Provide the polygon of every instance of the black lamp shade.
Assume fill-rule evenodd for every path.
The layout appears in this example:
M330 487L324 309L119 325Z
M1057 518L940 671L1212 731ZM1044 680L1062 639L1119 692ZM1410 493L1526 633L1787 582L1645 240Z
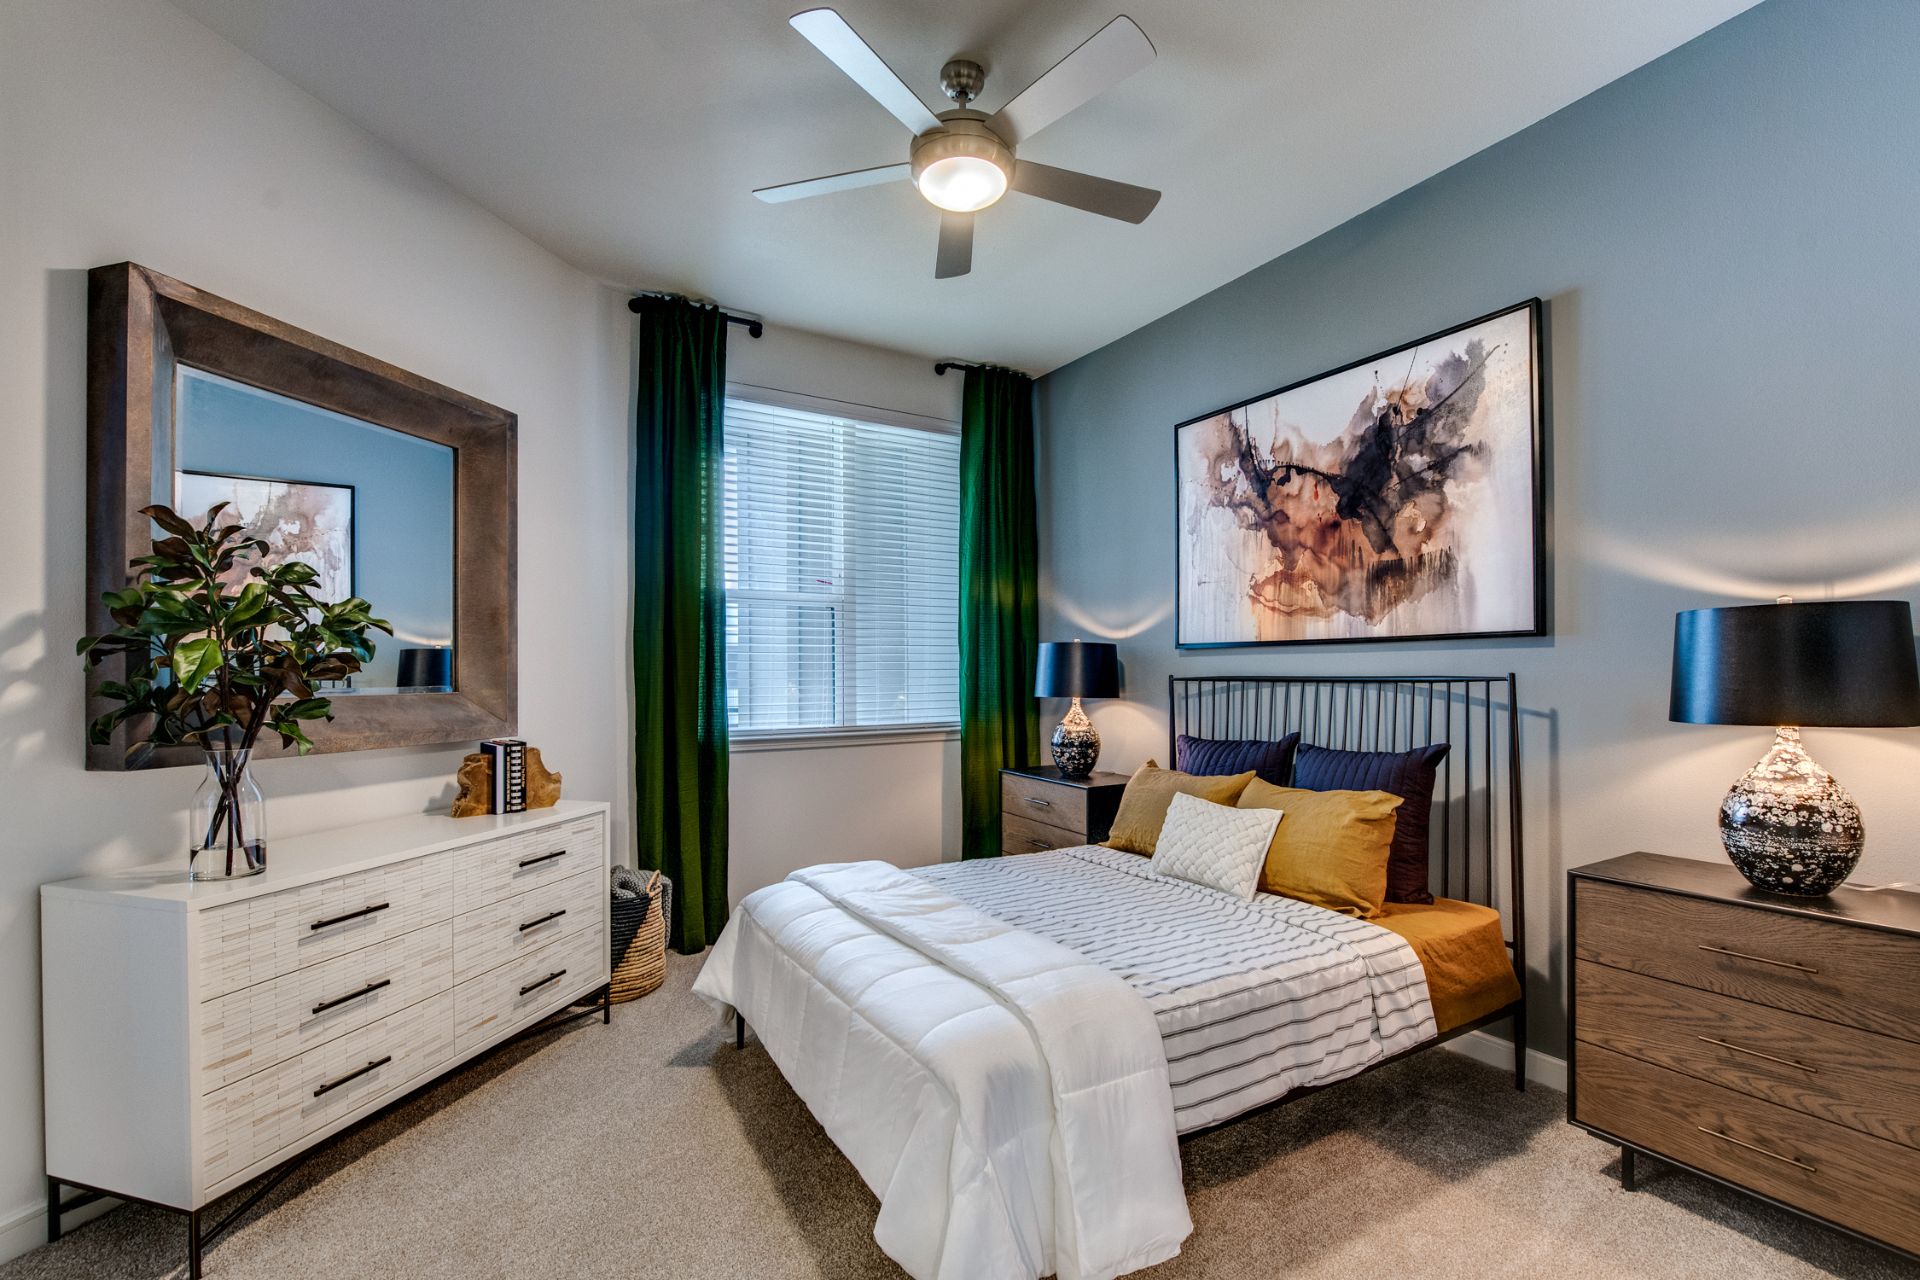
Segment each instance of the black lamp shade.
M1777 604L1691 610L1676 615L1669 719L1687 723L1776 726L1890 727L1920 725L1920 683L1911 610L1908 602L1884 600Z
M451 649L443 647L416 647L401 649L398 654L398 686L404 688L448 688L452 685Z
M1074 641L1041 643L1039 647L1035 693L1039 697L1113 698L1119 696L1119 668L1116 644Z

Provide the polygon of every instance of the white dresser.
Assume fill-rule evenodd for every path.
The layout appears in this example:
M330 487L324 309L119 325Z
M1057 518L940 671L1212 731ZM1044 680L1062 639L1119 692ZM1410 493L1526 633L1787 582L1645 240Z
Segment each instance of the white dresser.
M600 803L564 802L554 808L497 817L414 816L270 842L267 871L235 882L190 883L183 856L164 865L44 885L41 902L47 1169L53 1196L61 1183L189 1212L197 1275L200 1208L536 1021L596 993L609 981L608 808Z

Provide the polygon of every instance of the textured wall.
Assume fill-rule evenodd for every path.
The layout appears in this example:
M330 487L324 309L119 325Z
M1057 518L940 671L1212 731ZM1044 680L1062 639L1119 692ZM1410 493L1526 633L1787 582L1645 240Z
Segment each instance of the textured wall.
M1109 768L1126 768L1165 748L1165 679L1169 673L1519 673L1523 700L1536 1047L1558 1054L1564 1039L1564 869L1637 848L1717 858L1716 800L1768 745L1765 730L1668 725L1664 716L1673 613L1681 608L1769 600L1784 590L1806 598L1920 595L1920 438L1908 383L1920 312L1915 210L1920 207L1920 84L1910 65L1920 45L1920 7L1907 0L1772 0L1513 137L1049 377L1042 383L1042 531L1046 637L1118 637L1127 674L1128 700L1094 706ZM1172 424L1537 294L1547 300L1553 634L1548 639L1176 653L1173 626ZM1809 730L1809 747L1857 796L1869 825L1862 880L1920 879L1920 731Z

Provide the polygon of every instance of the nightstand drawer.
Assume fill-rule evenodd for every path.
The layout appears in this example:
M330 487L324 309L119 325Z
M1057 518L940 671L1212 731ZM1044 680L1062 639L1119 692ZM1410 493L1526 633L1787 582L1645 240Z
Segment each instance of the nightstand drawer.
M1002 812L1009 818L1018 817L1040 824L1074 833L1087 832L1087 795L1084 789L1017 774L1002 772Z
M1878 1137L1920 1149L1920 1045L1580 960L1575 962L1575 995L1580 1043L1608 1049Z
M1004 812L1002 819L1002 836L1001 845L1003 854L1033 853L1057 848L1080 846L1088 843L1083 834L1027 819L1014 812Z
M1580 1051L1576 1073L1576 1120L1602 1129L1633 1144L1909 1250L1920 1248L1920 1216L1914 1213L1912 1188L1920 1185L1920 1152L1590 1045Z
M1878 929L1845 927L1774 911L1582 878L1576 884L1577 958L1911 1041L1920 1041L1920 950L1910 938Z

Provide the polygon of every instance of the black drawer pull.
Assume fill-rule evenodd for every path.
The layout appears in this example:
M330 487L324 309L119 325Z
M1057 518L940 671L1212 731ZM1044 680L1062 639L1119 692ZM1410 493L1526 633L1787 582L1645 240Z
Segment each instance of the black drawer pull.
M309 928L315 931L364 917L389 909L391 903L382 902L342 915L323 919L313 922Z
M1794 1166L1808 1173L1818 1173L1816 1167L1796 1159L1769 1150L1763 1147L1737 1139L1723 1132L1703 1126L1696 1126L1699 1132L1777 1161Z
M552 921L566 915L567 909L559 909L533 920L524 923L519 926L519 931L523 933L531 929Z
M1817 969L1793 962L1772 959L1708 944L1699 944L1699 949L1705 951L1738 959L1797 971L1809 974L1819 973Z
M313 1096L317 1098L356 1079L376 1070L392 1061L392 1056L388 1055L377 1060L371 1061L364 1066L332 1081L317 1087L313 1092Z
M518 863L519 868L523 869L553 860L565 856L567 849L562 849L523 860Z
M1043 798L1032 796L1022 796L1023 801L1032 806L1051 809L1052 805L1051 801Z
M312 1013L316 1015L372 994L391 985L391 979L382 979L369 983L361 989L320 1003L313 1006Z
M528 994L557 980L566 974L567 970L563 968L550 974L543 978L520 988L519 994L523 997Z
M1812 1074L1817 1074L1817 1068L1800 1062L1780 1057L1709 1036L1699 1035L1698 1040L1733 1052L1750 1056L1765 1061L1789 1067Z

